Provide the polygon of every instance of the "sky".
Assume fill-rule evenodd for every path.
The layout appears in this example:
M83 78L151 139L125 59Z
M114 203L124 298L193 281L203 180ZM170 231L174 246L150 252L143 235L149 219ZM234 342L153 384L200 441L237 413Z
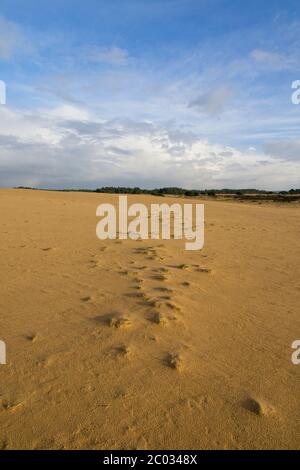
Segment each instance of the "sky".
M281 190L300 187L300 106L292 103L292 83L300 78L300 4L298 0L259 0L89 0L0 0L0 81L6 85L6 104L0 104L0 187L29 186L48 188L94 188L102 186L137 186L148 188L171 186L200 189L223 188L250 188Z

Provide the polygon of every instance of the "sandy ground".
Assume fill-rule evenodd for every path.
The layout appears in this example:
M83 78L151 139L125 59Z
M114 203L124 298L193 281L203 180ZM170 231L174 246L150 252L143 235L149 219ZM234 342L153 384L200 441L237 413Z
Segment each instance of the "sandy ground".
M0 337L7 345L7 365L0 365L0 448L7 449L177 449L300 448L300 367L291 363L291 343L300 337L300 259L299 246L300 208L215 202L205 202L206 219L205 246L201 252L185 251L183 241L99 241L95 235L97 205L102 202L117 202L117 195L0 190L1 229L0 234ZM175 199L131 195L129 202L171 202Z

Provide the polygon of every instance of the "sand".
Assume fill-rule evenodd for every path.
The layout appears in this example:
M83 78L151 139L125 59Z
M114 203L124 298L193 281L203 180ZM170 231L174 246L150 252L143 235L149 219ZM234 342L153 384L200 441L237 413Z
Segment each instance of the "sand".
M102 202L118 202L115 195L16 190L0 190L1 231L0 338L7 344L7 365L0 365L0 449L233 449L300 448L300 367L291 364L292 342L300 337L300 280L299 246L300 208L206 201L205 245L202 251L185 251L183 240L101 241L96 238L96 206ZM129 202L175 202L172 198L160 198L148 196L129 196Z

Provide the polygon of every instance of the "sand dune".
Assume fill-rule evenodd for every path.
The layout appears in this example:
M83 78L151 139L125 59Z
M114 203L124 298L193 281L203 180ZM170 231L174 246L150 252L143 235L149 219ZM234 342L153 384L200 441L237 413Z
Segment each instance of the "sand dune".
M185 251L182 240L98 240L95 234L97 205L103 202L117 202L116 195L27 191L23 190L0 190L1 229L0 234L1 264L0 302L1 320L0 338L7 344L7 365L0 365L0 449L217 449L300 448L300 398L299 391L300 367L291 363L291 343L300 337L300 287L299 242L300 208L205 201L205 245L202 251ZM159 198L148 196L130 196L129 201L146 203L159 202ZM173 201L165 197L162 202Z

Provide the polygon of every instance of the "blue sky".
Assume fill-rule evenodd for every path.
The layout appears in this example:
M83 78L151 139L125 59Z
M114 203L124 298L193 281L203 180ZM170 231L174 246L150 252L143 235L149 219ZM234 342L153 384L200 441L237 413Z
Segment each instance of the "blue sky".
M94 187L111 184L146 186L178 185L192 188L251 187L271 189L286 189L300 186L300 146L299 127L300 107L291 103L291 83L300 78L300 2L272 0L267 2L216 0L154 0L70 1L2 0L0 7L0 79L7 84L7 104L0 106L0 186L30 185L45 187Z

